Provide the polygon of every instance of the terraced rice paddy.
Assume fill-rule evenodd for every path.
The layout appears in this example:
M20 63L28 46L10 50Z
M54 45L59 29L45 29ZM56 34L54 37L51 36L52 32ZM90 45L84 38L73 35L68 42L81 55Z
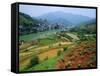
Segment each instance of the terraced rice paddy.
M45 34L41 33L38 34L42 37L36 36L36 39L35 38L31 38L30 37L34 36L34 34L28 35L29 37L29 39L27 42L27 38L26 40L25 36L19 38L24 39L25 39L24 45L23 43L20 47L19 60L20 71L27 71L42 70L59 69L64 69L77 68L81 66L81 69L83 66L83 68L87 66L88 67L90 62L92 61L91 60L92 55L95 56L95 53L96 49L95 51L94 49L94 54L88 53L88 50L86 53L90 55L83 55L82 57L78 55L82 53L82 51L87 50L86 46L92 48L92 44L91 46L89 43L93 43L88 41L83 41L82 40L83 44L80 43L80 38L76 35L78 34L68 33L70 32L66 33L68 32L61 34L57 33L53 31L50 35L49 32L45 33L47 32L43 33ZM32 66L33 62L36 62L36 60L32 62L32 61L34 57L37 57L38 61L38 63L33 65ZM95 63L94 65L95 61L93 61L93 66L92 63L91 63L91 67L95 67L96 66ZM35 40L37 40L37 43L35 43L31 44L31 43L31 39L33 39L32 41L35 42ZM84 42L87 42L87 45L84 44ZM85 59L84 56L88 58L88 59ZM94 46L95 46L94 42L93 45ZM93 48L93 49L97 48L95 47ZM39 34L43 34L41 35ZM88 61L89 61L90 61L89 63ZM81 61L82 60L84 61Z

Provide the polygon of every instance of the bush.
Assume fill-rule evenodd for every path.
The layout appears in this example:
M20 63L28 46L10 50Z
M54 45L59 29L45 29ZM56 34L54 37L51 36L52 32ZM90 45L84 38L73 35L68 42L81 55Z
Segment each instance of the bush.
M78 44L78 45L82 42L79 40L78 40L74 42Z
M39 60L37 56L34 56L30 61L30 62L27 68L32 68L30 67L34 66L39 63Z
M61 43L59 43L59 46L61 46Z
M90 63L86 66L91 67L95 66L92 64L94 63Z
M30 50L27 49L23 51L25 51L26 52Z
M60 49L57 53L58 56L60 56L62 52Z
M71 68L71 64L69 64L65 66L67 68L65 69L70 69Z
M95 55L91 57L92 62L93 61L96 61L96 56Z
M67 47L65 47L64 46L63 51L65 51L69 48Z
M80 68L81 68L81 64L78 64L77 67Z
M39 60L37 56L35 56L31 59L30 63L33 65L35 65L39 63Z

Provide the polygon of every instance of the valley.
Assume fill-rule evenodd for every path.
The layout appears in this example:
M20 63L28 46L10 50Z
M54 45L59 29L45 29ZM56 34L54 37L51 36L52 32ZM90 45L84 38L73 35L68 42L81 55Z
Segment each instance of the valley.
M36 18L35 17L31 17L28 15L24 13L20 12L19 34L19 71L34 71L49 70L68 69L72 69L91 68L95 68L96 66L96 36L97 38L96 31L96 23L95 19L90 18L85 16L77 15L66 13L60 12L56 14L61 14L54 18L53 16L57 15L54 13L49 13ZM77 20L74 19L77 17ZM67 18L68 17L70 18ZM72 19L74 20L71 20Z

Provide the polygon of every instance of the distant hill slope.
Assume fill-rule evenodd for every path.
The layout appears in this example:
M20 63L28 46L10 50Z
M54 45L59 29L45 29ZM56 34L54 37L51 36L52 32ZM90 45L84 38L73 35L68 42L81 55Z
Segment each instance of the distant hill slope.
M38 32L43 31L55 29L58 29L59 28L58 24L52 24L52 25L47 22L49 21L46 20L33 18L27 14L20 12L19 13L19 33L20 35L24 35Z
M30 16L24 13L19 12L19 34L22 35L28 34L31 33L38 31L35 29L33 28L35 28L39 25L37 25L39 22L37 19L33 18ZM33 29L34 29L34 30L33 31Z
M61 12L56 13L58 12L46 14L41 16L37 18L34 17L34 18L24 13L20 12L19 13L19 29L20 27L19 32L19 34L22 35L33 33L39 32L42 31L50 30L55 29L66 30L64 31L71 29L68 27L72 27L71 28L74 26L76 27L72 29L74 30L72 31L77 30L79 31L80 30L87 30L85 31L91 30L95 32L96 29L94 28L96 28L95 23L96 22L95 19L92 19L88 17L77 15L70 14Z
M80 26L77 26L71 29L70 31L73 31L86 33L96 33L96 19L92 19L90 20L80 24Z
M53 23L57 23L55 22L62 23L62 20L64 24L69 25L77 25L77 24L85 22L90 20L93 19L86 16L79 15L68 13L58 11L54 12L53 12L42 15L36 18L46 19L50 22Z
M24 13L19 12L19 24L22 25L31 25L39 22L39 21L35 19Z

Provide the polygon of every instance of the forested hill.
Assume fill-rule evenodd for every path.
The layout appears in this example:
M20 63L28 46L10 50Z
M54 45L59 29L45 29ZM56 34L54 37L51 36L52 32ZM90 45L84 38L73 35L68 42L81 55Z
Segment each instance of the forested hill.
M22 25L32 25L38 23L39 21L33 18L26 14L19 12L19 24Z
M57 23L51 23L51 24L47 21L49 20L43 19L37 19L28 15L24 13L19 12L19 35L24 35L28 34L35 33L48 30L59 29L63 29L61 27L65 28L64 25L60 25Z
M56 24L52 25L54 26L50 25L49 24L47 20L33 18L30 16L24 13L19 12L19 35L24 35L28 34L35 33L39 32L53 29L57 29L59 26Z
M70 31L79 32L88 33L95 34L96 32L96 19L92 19L90 20L85 22L80 24L80 25L75 27L70 30Z

